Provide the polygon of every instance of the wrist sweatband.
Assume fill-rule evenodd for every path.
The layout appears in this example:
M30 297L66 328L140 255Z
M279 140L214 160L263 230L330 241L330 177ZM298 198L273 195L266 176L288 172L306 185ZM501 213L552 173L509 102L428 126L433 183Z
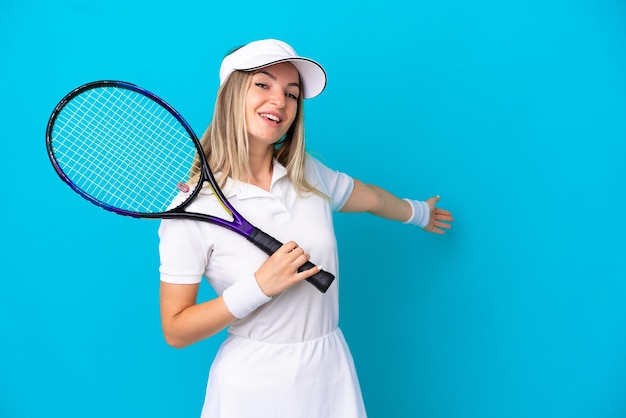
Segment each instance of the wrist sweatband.
M222 295L224 301L228 309L236 318L240 319L245 317L264 304L270 301L271 297L265 295L259 286L253 274L251 277L246 278L237 282L225 290Z
M410 224L418 226L423 229L429 223L430 217L430 209L428 205L425 201L419 201L407 199L402 199L409 203L411 207L412 211L412 216L403 224Z

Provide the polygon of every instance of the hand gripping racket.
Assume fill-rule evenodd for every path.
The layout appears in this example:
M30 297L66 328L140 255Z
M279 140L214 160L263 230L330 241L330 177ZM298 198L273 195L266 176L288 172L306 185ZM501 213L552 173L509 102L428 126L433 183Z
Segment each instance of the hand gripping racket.
M76 88L64 97L55 108L48 122L46 134L47 151L54 168L63 181L81 196L94 204L117 214L139 218L168 218L206 221L238 233L271 256L283 244L252 225L237 212L223 194L209 167L198 138L188 124L176 110L157 96L135 85L119 81L96 81ZM186 208L198 194L205 182L209 183L214 193L232 220L199 213L185 212ZM307 280L324 294L335 278L331 273L321 270ZM186 192L184 201L174 207L169 207L181 191ZM303 271L316 267L310 261L298 269ZM200 164L193 164L199 158Z

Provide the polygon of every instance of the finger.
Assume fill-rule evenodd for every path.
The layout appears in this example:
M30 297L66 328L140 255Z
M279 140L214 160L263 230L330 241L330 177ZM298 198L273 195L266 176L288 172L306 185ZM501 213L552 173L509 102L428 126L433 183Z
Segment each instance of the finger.
M297 243L293 241L290 241L286 243L280 248L285 251L283 252L289 253L295 250L299 247Z
M444 230L434 226L431 227L431 228L426 231L429 232L437 234L445 234L445 232Z
M320 271L322 270L322 266L316 265L316 266L298 273L297 276L299 281L300 280L304 280L316 274Z
M298 254L294 254L294 257L291 262L293 267L294 266L297 270L299 268L307 262L310 258L309 254L305 253L302 250L302 252Z
M453 219L453 218L450 213L445 213L435 212L434 216L435 220L443 220L452 221Z
M296 247L291 251L287 254L291 257L292 260L300 257L305 254L304 250L300 247Z
M437 204L440 199L440 196L437 196L439 195L428 198L426 201L427 204L431 210L431 211L435 209Z

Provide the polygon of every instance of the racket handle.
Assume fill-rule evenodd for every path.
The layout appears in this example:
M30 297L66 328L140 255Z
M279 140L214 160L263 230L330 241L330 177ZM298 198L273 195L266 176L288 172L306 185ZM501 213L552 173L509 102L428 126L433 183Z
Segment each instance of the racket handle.
M283 244L271 236L256 228L255 227L247 239L270 256L276 252ZM318 289L320 292L325 293L335 279L334 275L321 269L319 272L308 278L306 280ZM316 267L312 262L308 261L297 270L300 272Z

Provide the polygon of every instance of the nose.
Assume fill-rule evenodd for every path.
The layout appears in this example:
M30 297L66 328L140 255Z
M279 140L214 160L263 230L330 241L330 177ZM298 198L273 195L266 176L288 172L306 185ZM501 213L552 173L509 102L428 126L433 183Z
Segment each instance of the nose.
M271 91L270 102L278 108L282 108L285 106L286 98L284 93L278 89L275 89Z

